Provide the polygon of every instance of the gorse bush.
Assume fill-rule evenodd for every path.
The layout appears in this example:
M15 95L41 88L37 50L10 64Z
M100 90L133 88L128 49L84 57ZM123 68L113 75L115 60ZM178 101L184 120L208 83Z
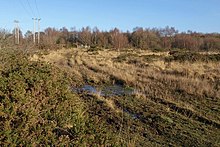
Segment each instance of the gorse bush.
M85 137L88 132L94 131L91 124L87 127L89 121L84 112L84 106L79 97L73 94L70 89L68 77L58 69L46 63L29 61L27 57L21 52L14 53L14 51L1 51L0 54L0 125L0 145L6 146L29 145L64 145L89 144L90 139L87 134L87 141L85 141ZM99 144L104 143L94 140L98 138L93 137L93 142Z
M68 83L62 72L45 63L35 62L31 62L20 52L15 54L3 52L1 55L0 93L0 136L1 144L6 145L45 144L47 145L64 143L70 138L60 138L56 135L55 128L60 128L65 129L65 126L70 126L83 124L83 118L80 114L83 108L78 97L75 96L70 92Z
M124 54L120 54L118 57L114 58L114 60L112 61L119 62L126 62L130 59L133 59L138 57L138 55L133 53L122 53Z
M189 52L177 51L173 51L175 52L170 52L171 56L166 58L165 57L165 61L173 61L186 62L184 61L193 62L198 62L196 61L205 62L219 62L220 60L220 54L203 54L196 52Z

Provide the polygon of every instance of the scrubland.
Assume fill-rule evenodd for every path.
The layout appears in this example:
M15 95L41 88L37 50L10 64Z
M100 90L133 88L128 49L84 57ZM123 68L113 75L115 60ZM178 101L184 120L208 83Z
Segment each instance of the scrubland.
M217 53L203 53L183 51L171 52L153 52L148 50L130 49L123 49L119 51L111 49L91 49L73 48L71 49L62 49L55 51L40 52L28 55L9 53L1 59L1 85L0 89L1 105L0 127L1 131L0 140L2 145L44 145L109 146L220 146L220 55ZM90 85L98 88L108 85L118 85L126 89L132 89L134 93L127 95L103 95L99 92L91 93L87 91L75 92L74 88L81 87L85 85Z

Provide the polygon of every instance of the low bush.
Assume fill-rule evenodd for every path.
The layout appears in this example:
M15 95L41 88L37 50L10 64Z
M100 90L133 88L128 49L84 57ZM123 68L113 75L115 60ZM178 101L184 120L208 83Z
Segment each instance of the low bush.
M22 52L16 51L0 51L0 127L0 146L24 146L28 145L39 146L44 145L48 146L81 145L96 144L98 145L107 143L110 138L100 124L95 126L93 122L89 119L85 113L85 106L79 97L73 94L70 89L70 84L67 75L62 72L58 69L46 63L29 61L27 57Z
M145 62L151 62L157 60L161 58L161 56L153 54L154 55L145 55L141 56Z
M193 62L199 61L204 62L216 62L220 61L220 54L202 54L198 52L186 52L177 51L173 52L170 52L170 55L172 56L166 57L165 61L173 61L186 62L184 61Z
M138 55L133 53L125 53L121 54L117 57L113 59L113 61L118 62L126 62L130 60L132 60L138 57Z

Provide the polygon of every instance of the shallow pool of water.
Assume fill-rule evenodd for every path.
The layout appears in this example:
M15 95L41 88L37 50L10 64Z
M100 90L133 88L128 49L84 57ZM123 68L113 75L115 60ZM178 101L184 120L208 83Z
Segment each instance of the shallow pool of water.
M135 89L133 88L128 87L124 87L120 85L114 85L102 86L98 87L98 86L85 85L81 87L75 87L74 86L73 91L77 93L81 93L86 92L90 94L97 94L101 96L109 96L107 97L114 96L126 96L135 94Z

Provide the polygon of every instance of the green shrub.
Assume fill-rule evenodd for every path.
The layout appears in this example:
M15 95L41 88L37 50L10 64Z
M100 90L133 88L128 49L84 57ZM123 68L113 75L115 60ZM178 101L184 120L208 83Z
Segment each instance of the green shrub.
M133 53L124 53L122 54L121 54L117 57L113 59L113 61L118 62L127 62L127 61L135 59L137 56L138 58L138 55Z
M202 54L198 52L192 52L186 51L188 52L178 51L171 51L170 54L171 56L165 58L165 61L175 61L184 62L186 61L191 62L195 62L199 61L204 62L216 62L220 61L220 54Z
M2 145L29 145L27 144L37 145L41 144L50 145L54 144L58 145L64 143L70 139L68 138L61 138L54 133L55 128L61 128L66 129L65 126L75 124L80 125L82 120L80 113L82 112L82 105L79 98L73 95L69 89L68 83L62 72L47 64L39 62L31 62L20 52L15 54L2 52L0 61L2 65L0 77L0 105L1 103L0 116L0 140Z
M161 58L161 56L153 54L154 55L145 55L141 56L145 62L151 62L157 60Z
M72 93L70 89L70 84L67 75L62 72L58 69L46 63L29 61L27 57L21 52L14 53L14 51L1 51L0 54L0 126L0 146L24 146L28 145L39 146L43 145L50 146L77 145L86 144L104 144L109 138L109 136L102 133L105 128L101 130L96 128L102 128L102 125L94 125L84 112L85 107L80 98Z

